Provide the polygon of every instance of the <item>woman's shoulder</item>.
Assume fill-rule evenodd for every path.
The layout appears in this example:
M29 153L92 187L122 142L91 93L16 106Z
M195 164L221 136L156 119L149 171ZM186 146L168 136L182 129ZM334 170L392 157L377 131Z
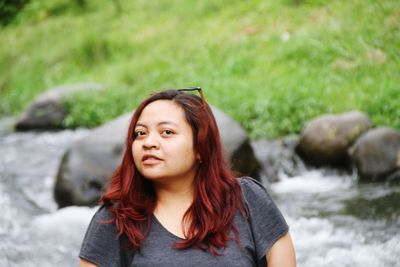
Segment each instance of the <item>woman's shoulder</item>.
M241 187L242 194L247 205L251 209L268 206L275 206L274 202L271 196L267 190L262 183L253 178L249 177L241 177L236 179Z
M243 193L245 196L249 194L263 194L267 193L267 191L265 187L257 180L251 177L246 176L242 177L236 178L241 188Z
M102 205L97 210L93 216L89 225L86 232L83 242L83 247L85 247L85 244L93 242L94 240L103 239L109 239L114 240L118 237L117 234L116 224L115 226L114 218L112 214L106 206Z
M241 187L243 196L249 212L249 220L253 235L256 248L257 259L260 261L265 258L266 253L278 239L284 235L288 230L288 226L283 216L271 197L266 188L258 181L250 177L242 177L240 178L236 178Z
M79 255L80 258L94 263L98 266L114 266L111 259L119 259L120 255L119 248L119 241L117 228L113 220L113 215L106 206L100 206L93 216L85 234Z
M95 219L98 221L109 221L114 219L114 217L110 211L109 208L109 206L104 205L100 205L97 210L93 216L93 219Z
M114 217L107 206L103 205L101 205L94 214L88 228L86 236L88 238L90 238L90 236L100 236L105 234L106 233L111 233L106 236L112 236L113 238L116 233L117 233L116 226L114 222Z
M248 176L243 176L241 177L236 178L240 185L250 185L250 186L255 184L263 186L262 185L260 182L253 178Z

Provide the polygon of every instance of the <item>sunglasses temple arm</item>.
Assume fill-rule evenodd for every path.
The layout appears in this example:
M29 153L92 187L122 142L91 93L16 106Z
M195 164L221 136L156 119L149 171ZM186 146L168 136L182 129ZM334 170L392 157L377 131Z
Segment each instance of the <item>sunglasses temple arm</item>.
M203 108L206 108L206 103L204 95L202 90L200 89L199 91L202 102Z

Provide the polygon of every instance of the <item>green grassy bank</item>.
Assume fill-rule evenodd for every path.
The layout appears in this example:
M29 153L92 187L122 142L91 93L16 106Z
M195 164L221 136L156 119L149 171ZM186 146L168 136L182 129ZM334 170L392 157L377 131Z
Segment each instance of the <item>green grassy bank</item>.
M86 8L81 8L72 1L64 0L45 1L38 0L30 2L12 23L0 29L0 114L18 114L39 94L50 87L83 82L98 82L106 85L106 90L100 93L80 94L67 104L71 114L64 123L69 127L84 126L93 127L134 108L140 100L154 90L174 87L203 86L208 101L232 116L249 132L252 138L265 137L270 138L300 131L306 121L320 114L357 109L368 113L375 124L400 128L400 4L399 0L375 1L362 0L348 1L301 0L253 1L212 1L156 0L120 1L123 12L118 14L115 2L108 0L88 1Z

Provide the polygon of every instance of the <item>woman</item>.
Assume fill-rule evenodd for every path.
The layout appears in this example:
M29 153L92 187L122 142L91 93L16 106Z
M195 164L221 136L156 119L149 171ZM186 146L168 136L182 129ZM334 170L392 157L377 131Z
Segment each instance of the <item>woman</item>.
M116 266L249 266L290 267L295 266L295 255L287 224L279 211L262 185L250 178L235 178L224 160L222 147L216 122L211 110L205 101L200 87L187 89L169 90L154 94L142 102L136 110L131 121L126 142L126 149L121 163L113 175L108 188L101 198L102 205L93 217L84 239L80 253L81 266L111 267ZM198 90L202 98L182 91Z

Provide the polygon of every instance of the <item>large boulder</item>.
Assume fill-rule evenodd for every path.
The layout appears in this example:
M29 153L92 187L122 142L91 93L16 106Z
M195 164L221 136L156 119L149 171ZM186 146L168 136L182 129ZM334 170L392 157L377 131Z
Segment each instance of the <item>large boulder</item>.
M371 128L372 124L366 114L356 111L334 115L324 115L316 118L308 123L301 134L300 140L297 151L307 163L316 166L321 166L325 165L329 166L346 166L349 162L347 151L356 139L364 132Z
M57 87L47 91L43 94L38 96L30 106L23 113L14 128L18 131L37 130L54 130L63 128L63 121L67 115L67 111L64 105L64 101L78 92L85 91L94 91L103 90L103 85L89 83L87 84L80 84Z
M295 149L299 142L299 136L289 136L284 138L275 140L266 140L262 139L251 142L256 157L262 166L260 173L263 182L267 183L280 181L280 175L293 176L299 175L305 168L303 162L295 152Z
M55 189L55 198L59 206L63 207L71 205L94 205L99 198L102 189L121 160L123 152L125 139L130 120L132 114L127 114L92 131L89 135L73 144L66 152L63 157L57 175ZM217 122L226 152L227 158L230 159L234 170L245 175L251 175L257 177L260 166L254 155L252 148L245 132L238 124L225 114L219 110L213 107L213 111Z
M70 147L64 154L59 167L56 179L55 190L55 199L59 206L63 207L71 205L94 205L98 199L102 188L112 174L112 173L122 159L123 147L131 116L131 114L126 114L93 130L89 135L73 143Z
M398 180L400 177L400 132L389 128L376 128L371 130L370 130L361 136L349 150L349 154L357 169L359 177L361 181L373 181Z
M229 160L234 171L242 175L248 175L258 179L259 176L259 171L261 167L254 154L253 149L249 141L248 137L246 133L241 127L238 123L231 118L220 110L214 107L211 107L214 115L216 119L218 127L223 144L224 149L226 154L226 158Z

